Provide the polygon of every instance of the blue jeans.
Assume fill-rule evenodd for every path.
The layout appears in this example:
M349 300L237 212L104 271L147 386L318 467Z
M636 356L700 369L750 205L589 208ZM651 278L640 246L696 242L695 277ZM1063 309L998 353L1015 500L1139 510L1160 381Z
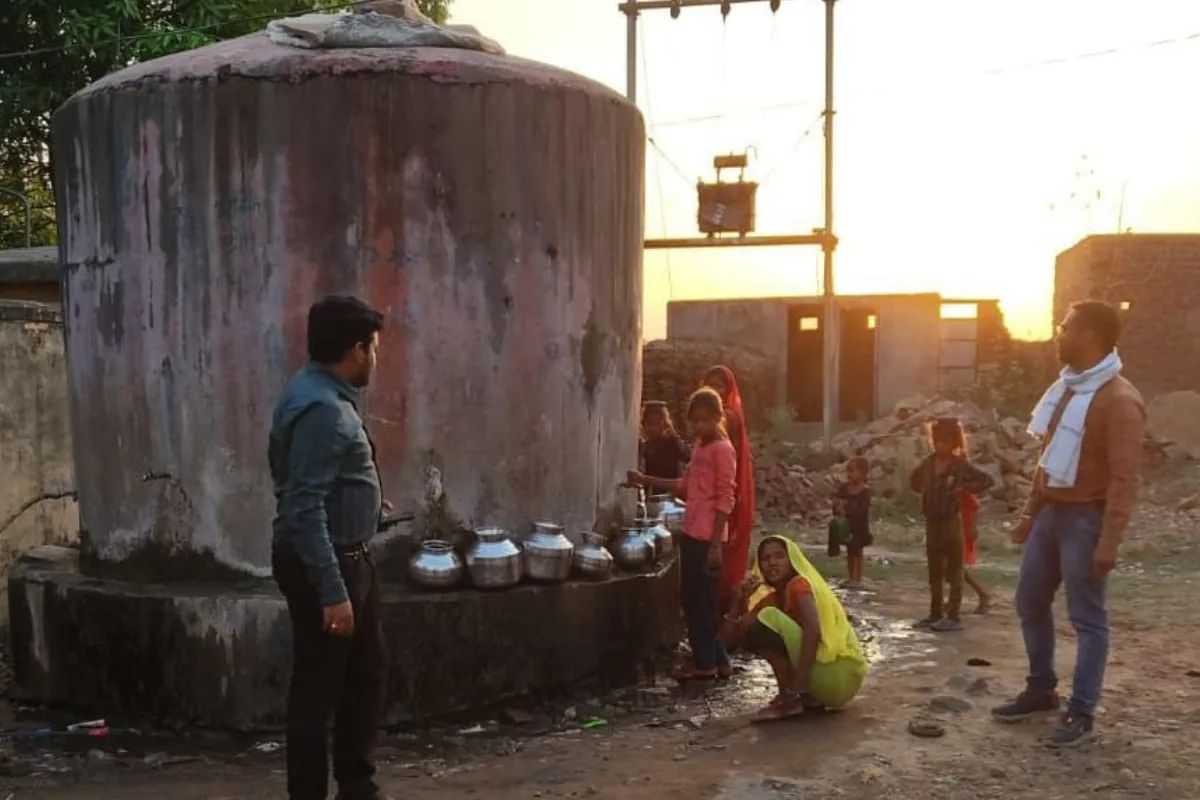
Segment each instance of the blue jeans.
M719 612L718 605L718 576L710 573L706 566L709 543L684 535L679 539L679 551L681 578L681 599L695 667L699 670L710 670L728 664L728 658L724 647L718 637Z
M1068 709L1078 714L1093 716L1100 698L1108 657L1109 629L1106 602L1107 577L1097 577L1092 562L1103 522L1103 510L1098 506L1058 506L1042 510L1034 520L1029 538L1025 545L1016 597L1016 602L1029 662L1028 691L1038 693L1052 693L1058 684L1054 665L1055 645L1053 602L1059 586L1065 583L1069 618L1077 634L1076 666Z

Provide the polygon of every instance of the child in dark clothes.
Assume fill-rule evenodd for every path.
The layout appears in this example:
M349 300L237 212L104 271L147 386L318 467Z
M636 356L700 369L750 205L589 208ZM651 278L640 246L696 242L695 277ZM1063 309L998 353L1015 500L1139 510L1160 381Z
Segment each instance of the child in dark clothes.
M857 589L862 587L862 574L865 548L874 542L870 530L870 492L867 482L869 463L866 458L856 457L849 460L847 467L847 481L838 487L833 498L833 508L835 515L844 518L848 527L849 539L846 544L847 574L846 588Z
M639 442L639 467L643 473L667 479L677 479L683 475L683 465L687 463L690 457L689 449L676 430L666 403L658 401L643 404L641 423L641 438Z
M957 419L943 418L935 421L930 431L934 452L920 463L910 476L910 488L921 495L922 510L926 520L926 550L931 603L929 616L917 622L914 627L944 632L961 630L961 609L964 579L965 541L961 515L961 500L965 493L981 495L992 486L994 479L969 463L966 456L965 432ZM944 599L944 586L948 582L950 587L948 604Z

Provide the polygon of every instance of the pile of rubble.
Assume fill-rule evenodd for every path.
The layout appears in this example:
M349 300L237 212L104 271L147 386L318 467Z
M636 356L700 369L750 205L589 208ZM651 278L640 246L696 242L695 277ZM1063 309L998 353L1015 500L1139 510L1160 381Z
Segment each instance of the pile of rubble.
M861 429L838 435L833 441L832 452L825 454L817 447L755 441L757 502L762 518L805 520L822 516L828 508L827 498L844 477L845 461L854 456L865 456L871 463L870 483L875 497L902 498L911 494L907 481L912 470L932 449L928 436L928 424L940 417L957 417L966 431L969 457L974 465L991 475L995 483L986 499L1014 511L1023 506L1032 488L1032 478L1039 454L1039 442L1026 431L1027 423L1013 418L999 418L994 411L981 409L973 403L942 398L927 399L918 397L899 403L891 416L876 420ZM1170 456L1171 445L1155 437L1146 440L1147 461L1157 464Z

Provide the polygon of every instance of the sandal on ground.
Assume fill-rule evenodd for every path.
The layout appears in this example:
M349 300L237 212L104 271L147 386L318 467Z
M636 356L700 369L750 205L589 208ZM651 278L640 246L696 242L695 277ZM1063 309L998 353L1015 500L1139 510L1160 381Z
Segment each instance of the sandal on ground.
M701 670L690 664L684 664L676 667L672 670L672 677L677 681L681 683L692 681L713 680L718 678L719 672L717 669L709 670Z
M989 614L993 607L991 601L991 597L984 595L986 596L981 597L977 607L973 613L977 615L985 615Z

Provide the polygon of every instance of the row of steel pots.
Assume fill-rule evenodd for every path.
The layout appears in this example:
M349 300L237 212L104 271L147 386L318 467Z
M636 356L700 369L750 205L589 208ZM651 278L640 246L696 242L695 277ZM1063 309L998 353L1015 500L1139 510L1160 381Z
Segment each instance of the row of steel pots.
M682 521L682 507L668 496L650 498L642 515L623 529L610 551L602 534L584 533L582 545L576 546L566 537L562 525L548 522L535 522L532 533L520 543L515 542L507 529L485 528L475 531L475 542L462 557L446 540L425 540L409 562L409 573L413 582L427 589L444 589L460 586L465 574L476 588L499 589L514 586L526 579L541 582L557 582L565 580L574 572L585 578L601 580L610 576L615 564L628 571L637 571L670 554L673 549L672 531L679 532Z

